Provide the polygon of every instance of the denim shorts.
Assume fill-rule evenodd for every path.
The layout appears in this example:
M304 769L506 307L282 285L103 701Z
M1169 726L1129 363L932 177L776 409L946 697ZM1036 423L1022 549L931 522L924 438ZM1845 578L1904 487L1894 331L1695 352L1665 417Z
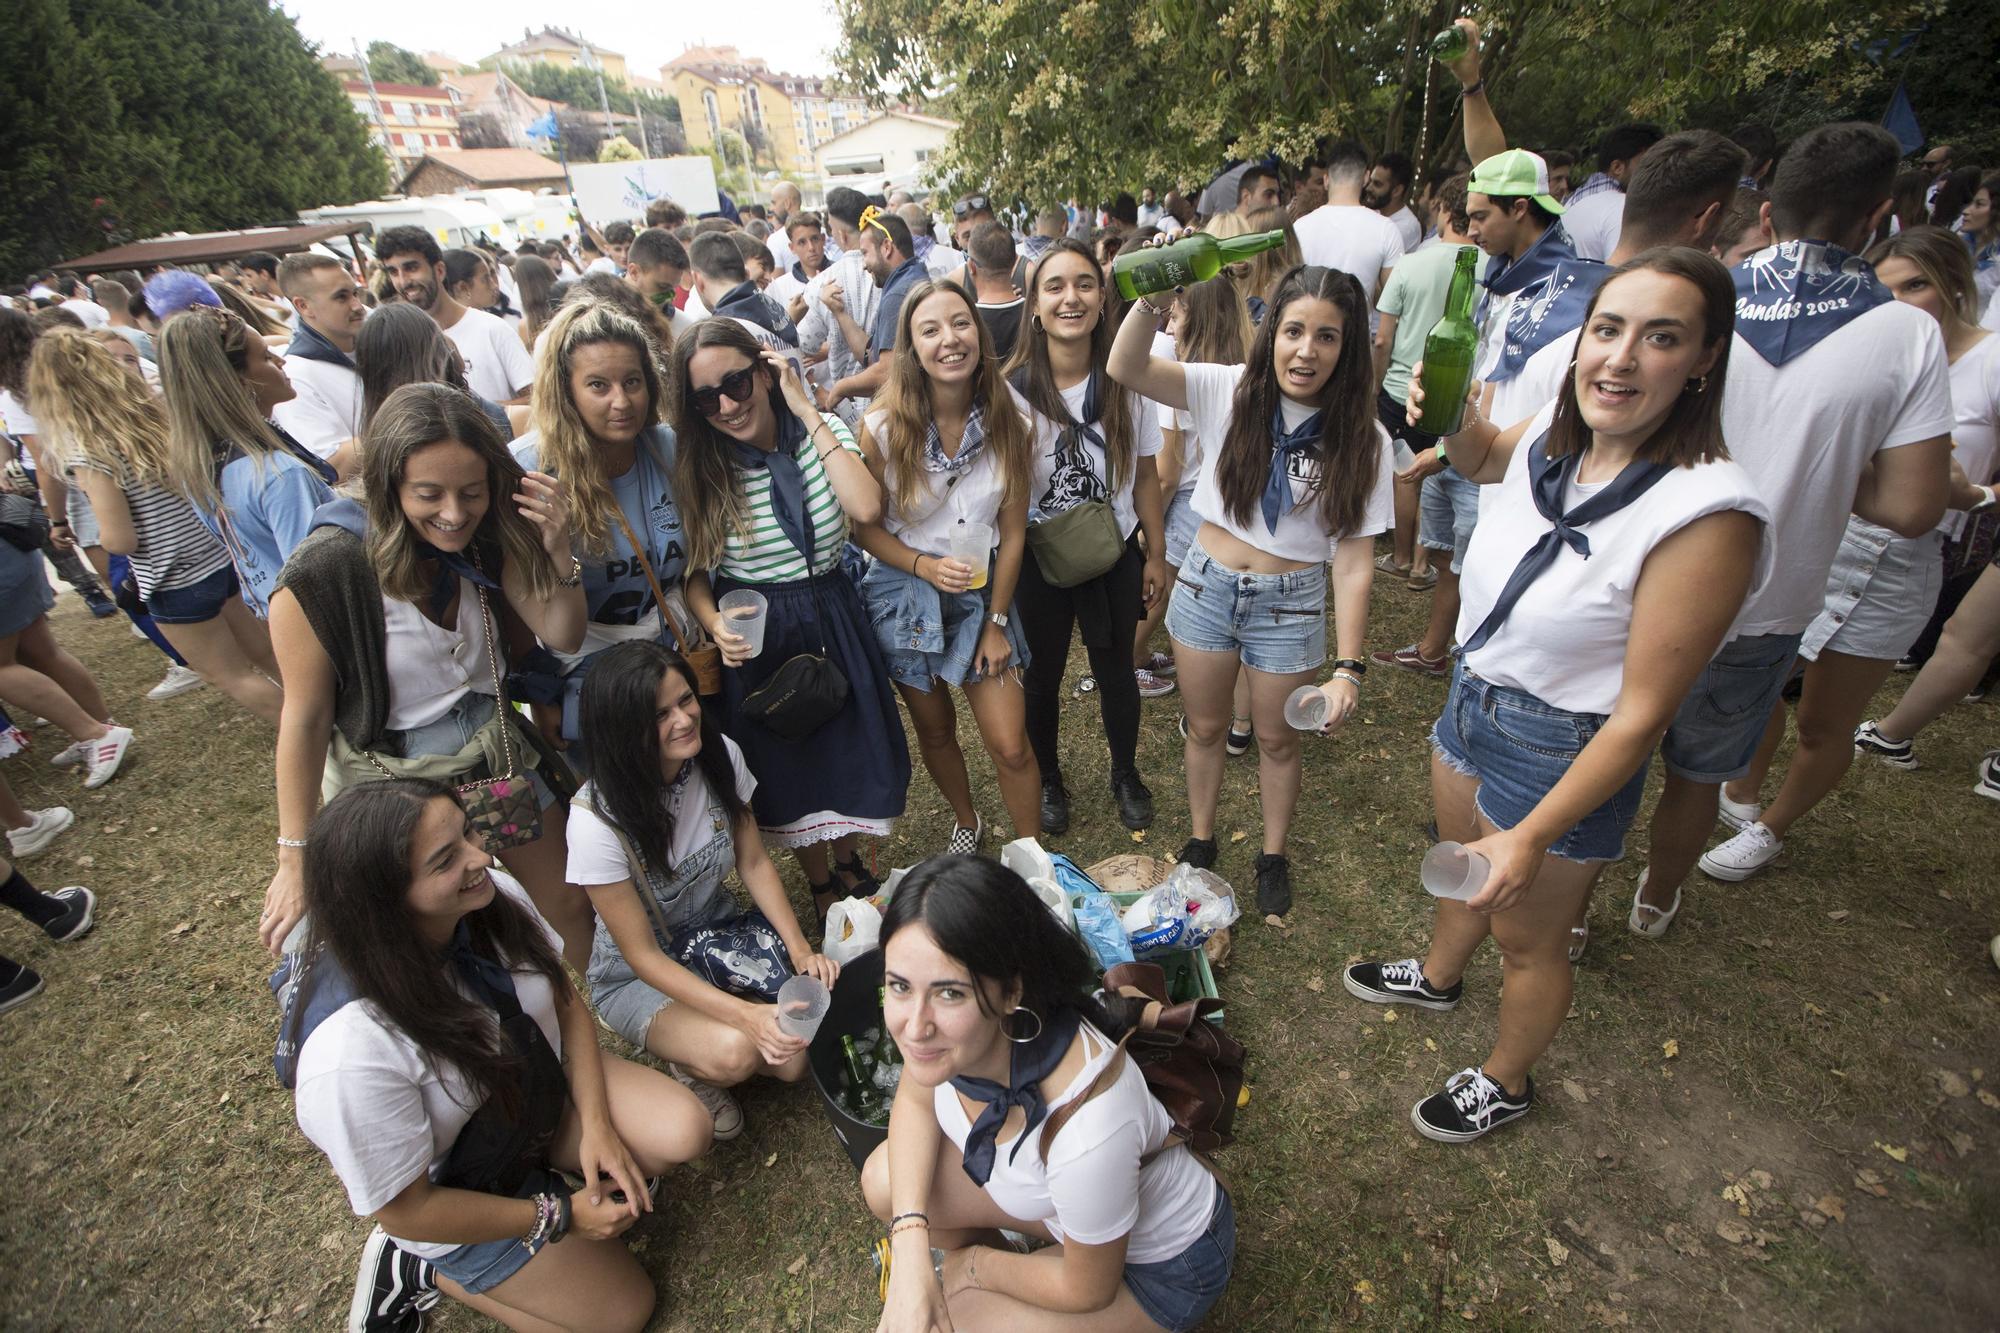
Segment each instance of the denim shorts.
M156 589L146 603L146 609L157 624L203 624L219 616L229 600L239 595L239 584L232 565L225 564L222 568L190 585L173 589Z
M1192 508L1193 487L1189 487L1169 498L1165 514L1165 563L1172 568L1178 568L1183 563L1203 520Z
M1256 574L1232 570L1218 563L1196 539L1177 572L1166 621L1168 632L1176 643L1197 651L1238 652L1244 665L1267 674L1282 675L1314 671L1326 661L1326 566L1322 563L1284 574Z
M1748 772L1771 711L1791 673L1801 639L1800 633L1741 636L1723 647L1700 674L1663 737L1660 754L1669 773L1695 783L1717 784L1739 778Z
M1423 480L1420 496L1419 541L1428 550L1453 552L1450 568L1453 573L1462 572L1463 559L1478 518L1479 486L1448 468Z
M1229 1194L1217 1183L1215 1209L1206 1232L1175 1258L1147 1264L1128 1263L1124 1269L1124 1283L1150 1319L1172 1333L1183 1333L1196 1327L1223 1294L1232 1272L1236 1239L1236 1222Z
M1605 722L1604 716L1562 710L1527 692L1494 684L1465 669L1461 658L1455 668L1447 703L1431 734L1434 750L1450 769L1480 781L1476 800L1480 813L1498 830L1519 826L1554 787ZM1638 816L1648 765L1644 762L1619 790L1560 837L1549 849L1551 854L1575 862L1614 861L1623 857L1625 834Z
M490 1291L524 1268L547 1242L539 1241L531 1249L523 1236L462 1245L428 1262L441 1274L456 1283L470 1295L480 1295ZM568 1193L566 1183L548 1172L532 1171L518 1198L530 1198L535 1192L552 1190Z
M70 526L71 534L77 546L83 548L102 546L100 526L87 495L72 475L68 485L65 516Z
M1829 572L1823 609L1804 633L1799 652L1808 661L1816 661L1822 649L1862 658L1891 661L1901 658L1924 630L1938 599L1944 579L1943 534L1935 530L1913 540L1856 519L1850 519Z
M422 726L399 732L403 757L457 754L493 715L495 701L491 695L468 690L439 718ZM516 764L524 768L537 796L539 807L545 811L555 805L555 794L534 766L539 756L518 745L515 750Z

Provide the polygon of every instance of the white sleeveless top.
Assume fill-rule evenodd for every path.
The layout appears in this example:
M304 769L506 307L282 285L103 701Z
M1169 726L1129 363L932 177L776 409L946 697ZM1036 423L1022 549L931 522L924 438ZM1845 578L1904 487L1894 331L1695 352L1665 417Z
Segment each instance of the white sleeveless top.
M887 445L888 413L870 412L863 422L883 459L884 499L883 528L918 553L948 555L952 530L964 523L980 523L994 528L997 545L997 517L1007 488L999 457L989 446L963 469L945 473L922 472L918 495L910 514L902 513L897 503L896 469Z
M444 628L427 619L416 604L387 596L383 598L386 634L384 652L390 695L386 727L404 732L437 721L469 691L493 695L494 683L476 586L461 576L455 628Z

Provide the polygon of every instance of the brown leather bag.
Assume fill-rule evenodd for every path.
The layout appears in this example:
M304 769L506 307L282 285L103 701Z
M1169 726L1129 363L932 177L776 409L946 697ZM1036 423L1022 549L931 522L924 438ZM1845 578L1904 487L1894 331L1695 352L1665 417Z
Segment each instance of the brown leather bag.
M1104 974L1104 989L1114 995L1129 987L1163 1006L1153 1028L1134 1028L1122 1042L1140 1068L1151 1092L1167 1110L1175 1129L1175 1137L1202 1155L1233 1142L1233 1120L1244 1081L1245 1048L1206 1016L1222 1008L1221 1001L1208 997L1176 1004L1169 1001L1164 971L1157 963L1118 964Z

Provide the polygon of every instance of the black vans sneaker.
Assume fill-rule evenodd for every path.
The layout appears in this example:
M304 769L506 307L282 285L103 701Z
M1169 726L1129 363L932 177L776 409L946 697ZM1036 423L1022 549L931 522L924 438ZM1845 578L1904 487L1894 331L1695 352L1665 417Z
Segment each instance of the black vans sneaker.
M435 1306L441 1298L432 1265L402 1251L379 1225L372 1230L364 1245L347 1322L348 1333L419 1333L424 1324L424 1312Z
M1284 855L1266 853L1259 856L1254 864L1257 906L1264 916L1283 916L1289 912L1293 899L1288 860Z
M1206 839L1190 837L1175 857L1176 862L1193 866L1199 869L1212 869L1218 856L1218 846L1213 838Z
M1527 1114L1533 1103L1533 1082L1529 1077L1524 1094L1514 1098L1479 1068L1468 1068L1453 1076L1441 1091L1417 1103L1411 1110L1411 1122L1420 1134L1437 1142L1468 1143L1503 1124Z
M1420 960L1412 958L1397 962L1385 963L1367 962L1351 965L1345 971L1343 979L1346 990L1355 997L1372 1003L1389 1004L1408 1004L1435 1010L1451 1010L1462 996L1463 981L1442 990L1432 987L1425 978Z
M1911 740L1893 741L1883 735L1874 720L1866 720L1859 725L1852 736L1855 753L1869 755L1892 767L1905 770L1912 770L1918 767Z

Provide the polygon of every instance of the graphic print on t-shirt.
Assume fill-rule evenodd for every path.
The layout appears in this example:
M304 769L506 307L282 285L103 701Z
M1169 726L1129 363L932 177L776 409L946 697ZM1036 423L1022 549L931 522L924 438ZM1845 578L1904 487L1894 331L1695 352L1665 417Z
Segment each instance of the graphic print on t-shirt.
M645 566L640 561L615 554L605 559L604 580L610 591L599 606L592 610L591 619L600 624L633 625L656 604ZM683 526L677 505L670 495L662 493L654 497L636 534L645 545L653 570L665 588L678 581L679 569L684 563Z
M1094 470L1081 430L1069 429L1059 433L1051 456L1054 462L1048 485L1037 506L1044 514L1057 514L1082 503L1106 498L1107 492L1103 481Z

